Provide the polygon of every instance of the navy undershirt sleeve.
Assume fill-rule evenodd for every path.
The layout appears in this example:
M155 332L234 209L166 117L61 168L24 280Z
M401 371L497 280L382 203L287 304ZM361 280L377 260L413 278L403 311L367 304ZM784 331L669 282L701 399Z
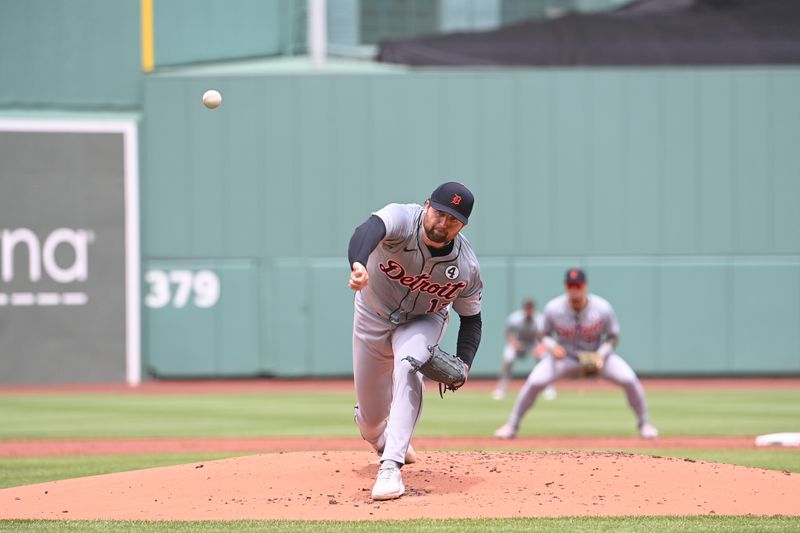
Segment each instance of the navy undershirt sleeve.
M386 228L382 219L375 215L371 215L365 222L356 228L349 242L348 253L349 264L352 269L353 262L358 262L366 266L368 258L371 253L383 239L386 234Z
M460 316L460 324L457 338L456 353L458 357L471 367L473 361L480 343L482 332L482 323L481 314L480 313L470 316Z

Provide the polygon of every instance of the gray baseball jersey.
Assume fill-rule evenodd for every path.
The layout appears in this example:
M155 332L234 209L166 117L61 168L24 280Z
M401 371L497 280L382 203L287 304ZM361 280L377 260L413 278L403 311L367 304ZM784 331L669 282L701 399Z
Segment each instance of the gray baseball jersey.
M567 295L562 295L553 299L544 308L544 325L543 334L552 336L556 335L559 344L565 348L568 356L577 358L577 351L595 351L608 335L619 335L619 324L614 311L610 303L602 297L592 294L587 294L587 306L579 312L575 312L570 305Z
M475 254L466 238L459 233L455 239L452 252L443 257L433 257L422 239L422 225L423 207L415 204L390 204L372 214L382 219L386 228L386 236L371 254L367 266L370 284L361 292L367 307L379 316L395 324L401 324L430 313L448 314L450 303L455 312L463 316L471 316L480 312L482 285L479 264Z
M506 321L506 332L516 338L524 345L531 345L536 343L537 333L542 330L544 323L543 315L540 313L535 313L532 320L526 320L525 311L521 309L515 311L510 314Z

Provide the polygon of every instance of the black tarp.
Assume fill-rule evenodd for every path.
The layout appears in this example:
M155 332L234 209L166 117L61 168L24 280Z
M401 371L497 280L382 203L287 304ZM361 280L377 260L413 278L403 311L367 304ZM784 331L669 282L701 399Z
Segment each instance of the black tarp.
M572 13L556 19L527 21L485 32L457 33L410 39L384 41L379 44L378 61L414 65L503 66L630 66L665 65L757 65L800 64L800 0L641 0L612 10L588 14Z

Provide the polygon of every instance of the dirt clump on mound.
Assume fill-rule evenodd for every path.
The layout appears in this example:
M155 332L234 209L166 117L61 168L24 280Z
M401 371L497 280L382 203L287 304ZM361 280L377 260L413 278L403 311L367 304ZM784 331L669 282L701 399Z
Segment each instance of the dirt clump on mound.
M800 494L800 476L795 474L677 458L645 456L618 452L565 451L561 452L450 452L420 452L420 461L402 468L407 493L397 501L373 502L370 493L378 465L374 452L328 451L266 454L58 481L0 490L0 519L191 520L283 519L318 520L357 520L425 518L461 518L649 515L800 515L796 494Z

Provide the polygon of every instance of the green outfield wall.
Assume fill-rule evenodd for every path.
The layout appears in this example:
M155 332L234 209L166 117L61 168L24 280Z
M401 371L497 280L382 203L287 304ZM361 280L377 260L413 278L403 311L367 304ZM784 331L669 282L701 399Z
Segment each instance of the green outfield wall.
M151 66L156 68L176 65L254 57L274 56L292 51L296 47L298 26L302 23L300 3L289 0L228 0L224 2L208 0L0 0L0 108L91 110L137 110L141 105L143 58L142 41L149 41L152 51ZM142 7L145 3L151 6L149 17L142 18Z
M181 70L146 77L142 132L142 254L144 310L144 368L149 375L172 377L235 375L324 376L349 375L352 294L347 287L346 247L354 226L388 202L422 202L440 180L463 180L476 194L476 208L466 233L480 257L485 281L483 342L472 375L493 376L499 367L504 317L525 297L534 296L541 303L560 293L563 270L576 264L587 268L591 289L614 303L622 325L621 353L642 374L800 374L800 164L800 70L795 68L669 69L414 70L363 63L331 62L323 70L310 69L307 58ZM200 94L210 87L222 91L224 104L214 112L201 107ZM445 342L452 348L457 327L456 318Z
M156 67L224 60L235 58L273 56L291 52L295 46L299 32L304 21L301 17L305 3L292 0L228 0L224 1L206 0L153 0L153 26L154 58Z
M130 0L0 0L0 107L47 108L132 108L140 104L139 2Z

